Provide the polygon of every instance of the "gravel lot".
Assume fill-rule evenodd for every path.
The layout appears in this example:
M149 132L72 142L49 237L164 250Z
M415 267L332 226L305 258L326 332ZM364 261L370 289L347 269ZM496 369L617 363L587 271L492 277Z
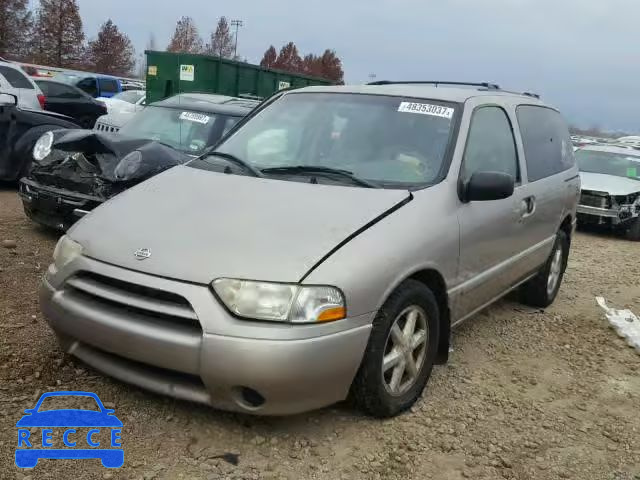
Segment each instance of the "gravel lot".
M24 216L15 189L0 186L0 240L15 240L17 248L0 248L0 478L167 479L383 479L455 479L466 478L639 480L640 472L640 356L624 344L608 326L593 297L603 295L611 305L629 308L640 315L640 244L601 234L579 233L575 239L567 275L557 303L545 312L529 309L507 299L463 325L454 335L454 350L449 366L437 367L423 399L408 413L393 420L379 421L363 417L346 405L288 418L258 418L221 412L164 398L106 378L61 354L39 311L36 294L38 282L50 260L56 236L31 224ZM116 471L104 469L98 461L42 460L34 470L18 471L13 459L17 435L15 423L43 392L63 389L95 391L124 423L125 467ZM229 458L219 458L228 453L237 455L237 465Z

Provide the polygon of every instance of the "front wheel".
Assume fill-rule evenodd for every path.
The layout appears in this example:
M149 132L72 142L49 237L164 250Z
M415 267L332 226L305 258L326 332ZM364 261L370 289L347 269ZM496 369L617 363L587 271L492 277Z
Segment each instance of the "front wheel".
M629 240L636 241L640 241L640 217L635 219L631 222L633 222L627 230L626 235L626 236Z
M351 389L351 397L358 407L371 416L382 418L394 416L411 407L421 395L429 378L435 361L439 337L440 312L433 292L423 284L414 280L407 280L389 297L374 319L371 335L362 363Z
M563 231L559 231L556 235L556 239L550 256L542 269L534 278L530 280L521 287L521 292L522 302L532 307L545 308L553 303L557 295L561 285L566 267L569 250L569 243L567 235Z

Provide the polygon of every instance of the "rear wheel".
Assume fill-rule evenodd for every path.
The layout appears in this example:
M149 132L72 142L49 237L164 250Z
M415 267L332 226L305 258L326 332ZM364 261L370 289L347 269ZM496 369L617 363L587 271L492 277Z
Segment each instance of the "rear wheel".
M560 288L566 267L569 250L569 243L567 235L563 231L559 231L556 236L556 239L551 253L545 265L539 273L521 287L521 294L523 303L534 307L545 308L552 304L556 297Z
M431 290L421 283L414 280L406 280L387 300L376 316L367 348L361 366L352 386L351 395L357 406L370 415L377 417L388 417L396 415L412 406L420 396L429 378L435 361L438 343L440 318L437 301Z

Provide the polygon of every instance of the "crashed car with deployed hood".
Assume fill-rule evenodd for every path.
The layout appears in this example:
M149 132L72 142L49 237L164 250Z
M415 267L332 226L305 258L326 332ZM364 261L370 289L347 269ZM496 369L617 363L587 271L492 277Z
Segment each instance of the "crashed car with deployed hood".
M630 239L640 241L640 150L614 146L589 146L575 152L576 159L579 167L582 186L580 201L578 207L578 220L580 225L592 225L610 228L623 233Z
M442 82L415 85L387 82L378 85L309 87L280 92L259 107L213 149L195 160L164 172L116 197L79 221L60 239L40 290L40 307L65 352L112 376L156 392L229 410L266 415L293 414L339 402L350 395L362 410L379 418L395 415L411 407L421 395L435 364L447 362L451 329L509 292L519 288L523 302L544 309L557 297L568 261L580 181L567 126L559 112L533 95L510 93L488 82L454 88Z
M191 160L212 146L258 103L254 101L217 95L195 94L181 94L153 104L136 115L135 120L129 123L117 133L80 130L47 133L40 138L33 149L33 166L28 176L20 181L20 193L26 215L40 224L64 231L80 218L110 198L139 183L163 171Z
M60 129L75 129L80 128L73 119L59 114L42 110L32 110L19 106L17 96L0 92L0 181L15 182L28 172L32 161L32 152L34 145L43 134Z

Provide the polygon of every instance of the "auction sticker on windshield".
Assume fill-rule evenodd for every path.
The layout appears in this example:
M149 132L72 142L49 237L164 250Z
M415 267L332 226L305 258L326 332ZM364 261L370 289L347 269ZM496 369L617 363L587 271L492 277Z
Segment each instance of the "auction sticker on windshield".
M430 104L407 102L401 102L397 112L408 113L412 113L428 115L451 119L453 116L454 110L453 108Z
M207 124L211 118L209 116L192 112L181 112L179 119L203 124Z

